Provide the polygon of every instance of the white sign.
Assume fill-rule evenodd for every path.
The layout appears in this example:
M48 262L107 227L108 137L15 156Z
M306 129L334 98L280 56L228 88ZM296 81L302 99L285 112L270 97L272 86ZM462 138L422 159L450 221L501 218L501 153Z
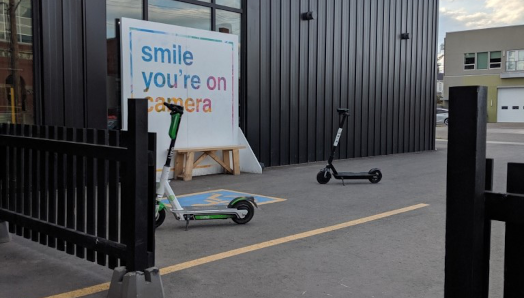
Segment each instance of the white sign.
M157 168L161 168L165 160L170 140L168 133L171 118L164 102L174 103L183 106L185 110L180 127L175 148L225 146L238 144L238 37L234 35L124 18L121 18L122 102L122 117L123 129L127 129L127 98L148 98L149 132L157 132Z

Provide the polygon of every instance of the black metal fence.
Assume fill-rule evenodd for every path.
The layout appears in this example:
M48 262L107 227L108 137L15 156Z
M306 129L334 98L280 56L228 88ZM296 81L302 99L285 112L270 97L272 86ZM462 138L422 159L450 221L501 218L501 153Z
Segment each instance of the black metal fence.
M509 163L507 174L507 193L492 193L494 160L486 158L486 149L487 87L450 87L450 120L448 136L447 202L446 227L445 292L445 298L487 298L489 291L489 275L491 224L492 220L502 221L506 223L504 266L504 298L524 298L524 270L524 193L524 164Z
M154 232L156 135L147 133L147 102L142 99L129 99L129 128L128 132L43 126L12 125L4 124L0 126L0 220L8 221L10 232L42 244L111 268L125 265L128 271L141 271L154 265Z

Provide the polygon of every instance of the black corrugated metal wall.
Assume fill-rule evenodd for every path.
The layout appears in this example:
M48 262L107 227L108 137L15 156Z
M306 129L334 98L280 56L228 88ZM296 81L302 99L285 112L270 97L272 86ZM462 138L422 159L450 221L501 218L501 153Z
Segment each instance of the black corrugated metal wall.
M37 124L65 126L72 127L107 128L107 108L106 91L107 59L105 29L106 0L32 0L33 12L35 75L35 97L37 101Z
M336 158L363 157L434 149L435 113L435 89L438 0L248 0L246 4L246 70L245 133L258 159L267 166L285 165L324 160L328 158L338 123L337 107L349 108L351 115L340 143ZM301 13L314 10L316 18L310 21L301 20ZM410 40L401 40L400 33L410 33Z

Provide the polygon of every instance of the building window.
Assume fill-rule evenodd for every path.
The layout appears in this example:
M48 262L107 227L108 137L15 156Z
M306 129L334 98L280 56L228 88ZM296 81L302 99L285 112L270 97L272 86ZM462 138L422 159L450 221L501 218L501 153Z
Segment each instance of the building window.
M524 50L511 50L507 52L506 71L524 71Z
M501 61L502 56L501 55L501 51L496 51L494 52L490 52L490 69L497 69L501 68Z
M169 0L149 0L149 11L148 13L150 21L187 27L206 30L211 30L212 26L211 21L211 8L198 5L191 4Z
M466 53L464 56L464 69L467 70L474 70L475 68L475 64L476 54L474 53Z
M226 6L235 8L240 9L241 7L241 0L215 0L216 4Z
M479 70L483 70L488 69L488 52L484 52L480 53L477 53L477 58L476 56L477 62L477 69Z
M0 123L34 124L33 78L33 58L32 35L32 7L31 0L0 0Z

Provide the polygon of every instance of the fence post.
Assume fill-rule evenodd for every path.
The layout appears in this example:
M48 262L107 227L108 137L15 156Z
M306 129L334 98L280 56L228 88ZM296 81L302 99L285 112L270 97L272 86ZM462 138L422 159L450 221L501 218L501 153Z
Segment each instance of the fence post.
M0 244L2 243L6 243L10 241L11 241L11 236L8 230L7 222L3 221L0 221Z
M122 187L126 188L123 192L123 204L128 205L121 211L129 214L122 215L122 230L124 243L127 247L126 267L119 267L115 268L107 298L114 298L147 297L158 298L164 297L164 292L159 270L153 267L149 269L148 244L148 230L151 224L147 222L152 218L147 212L153 210L149 205L155 203L149 195L148 190L148 145L148 124L147 99L128 99L129 118L128 123L128 152L127 173Z
M487 109L486 105L487 87L470 86L468 87L450 87L449 107L450 117L448 136L447 191L446 206L446 245L445 268L445 298L487 298L489 281L489 249L487 250L489 238L486 234L486 222L484 198L486 161L486 131Z
M147 188L148 152L148 128L147 101L143 99L128 99L129 115L129 123L128 121L129 135L128 148L129 152L128 175L128 183L127 185L130 197L126 198L126 204L131 204L128 216L129 221L126 228L129 233L128 244L129 255L126 265L128 271L143 271L148 267L147 256L147 226L148 226L146 213L148 196Z
M524 297L524 287L521 285L524 280L524 273L521 268L524 268L524 240L523 236L524 229L524 225L510 222L506 222L505 241L504 268L504 298L519 298ZM524 186L522 182L522 178L524 174L524 164L509 163L507 173L507 193L524 194Z

